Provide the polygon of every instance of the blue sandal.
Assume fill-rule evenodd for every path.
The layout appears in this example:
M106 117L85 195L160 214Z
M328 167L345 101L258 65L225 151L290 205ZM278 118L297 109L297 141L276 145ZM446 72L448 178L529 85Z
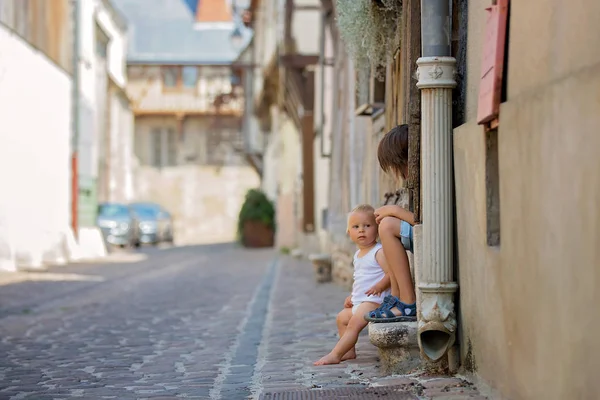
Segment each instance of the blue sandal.
M364 319L369 322L378 323L403 322L416 321L416 303L410 304L405 304L395 297L390 295L385 297L380 307L364 315ZM397 316L390 310L395 307L398 308L404 315ZM388 299L389 296L392 299Z
M379 310L390 309L394 307L395 304L398 299L390 294L391 295L386 295L383 300L379 307L376 309Z

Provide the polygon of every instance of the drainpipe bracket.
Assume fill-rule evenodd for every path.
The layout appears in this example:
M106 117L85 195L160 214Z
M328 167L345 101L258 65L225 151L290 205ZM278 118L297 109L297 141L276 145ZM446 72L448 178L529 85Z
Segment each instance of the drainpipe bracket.
M453 57L422 57L417 60L417 68L416 77L418 81L416 86L420 89L428 89L443 88L452 89L456 87L456 59Z

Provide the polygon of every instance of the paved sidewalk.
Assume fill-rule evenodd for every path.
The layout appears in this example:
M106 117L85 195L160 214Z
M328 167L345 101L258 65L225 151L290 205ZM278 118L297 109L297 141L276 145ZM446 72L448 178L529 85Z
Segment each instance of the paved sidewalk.
M357 347L357 359L336 365L314 367L312 363L331 350L338 339L335 318L343 305L343 301L348 293L335 283L320 284L314 283L312 266L305 260L296 260L285 256L278 267L261 344L258 353L258 362L255 377L255 389L264 399L277 398L273 393L311 389L325 393L330 389L344 387L385 387L392 386L410 393L417 399L457 400L462 399L486 399L469 382L457 377L436 377L417 372L409 376L394 376L384 377L380 375L377 349L369 342L366 328L361 335Z
M181 398L205 400L280 399L367 399L378 398L409 400L428 399L445 400L484 399L469 383L457 378L434 378L417 372L409 377L379 377L377 352L364 331L357 348L358 358L338 365L316 367L311 364L332 349L337 340L335 318L347 293L336 284L315 284L311 263L277 255L272 249L250 250L231 244L183 247L164 250L147 250L148 258L139 262L71 265L49 268L46 272L32 273L25 279L0 284L0 399L21 399L44 400L81 398L88 399L172 399Z

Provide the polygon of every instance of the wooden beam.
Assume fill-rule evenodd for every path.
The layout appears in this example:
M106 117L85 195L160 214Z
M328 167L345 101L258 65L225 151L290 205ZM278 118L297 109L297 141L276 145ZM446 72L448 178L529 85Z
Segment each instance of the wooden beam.
M134 109L133 112L135 117L156 116L169 116L176 117L179 115L183 115L191 117L198 116L214 117L218 116L229 117L242 117L243 113L242 111L229 111L225 110L218 112L211 111L181 110L152 110Z
M321 0L322 8L326 11L328 12L333 11L333 0Z
M291 68L304 68L310 65L314 65L318 64L320 59L319 55L311 55L289 54L284 55L280 56L280 63L282 67Z
M320 11L322 8L322 6L318 5L294 5L294 11Z
M303 231L306 233L311 233L315 231L315 202L314 167L314 117L312 112L307 112L302 118L302 160L303 182ZM313 77L314 80L314 73L310 72Z
M293 17L292 19L294 4L294 0L285 0L284 28L284 53L288 51L288 47L291 45L292 39L292 25Z
M403 8L407 14L406 24L407 40L407 61L406 65L409 70L408 77L409 75L407 91L407 108L408 114L406 119L409 126L409 166L408 187L410 191L410 200L411 208L414 214L416 223L420 223L421 211L420 170L421 112L421 95L419 90L416 85L416 81L412 79L413 73L416 69L416 62L421 54L421 0L404 0Z

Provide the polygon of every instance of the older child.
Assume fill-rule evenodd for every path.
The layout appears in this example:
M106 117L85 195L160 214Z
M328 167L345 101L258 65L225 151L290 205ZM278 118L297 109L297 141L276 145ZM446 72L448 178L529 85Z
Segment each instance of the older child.
M385 295L389 294L390 279L381 267L385 265L385 258L381 248L381 244L377 243L377 225L373 207L369 205L360 205L353 209L348 217L347 231L351 239L358 247L353 259L354 269L354 281L351 295L346 298L343 309L337 316L337 323L340 339L331 352L313 364L318 365L337 364L345 360L356 358L355 344L358 340L358 335L367 324L364 318L364 314L378 308L382 302Z
M416 319L416 297L408 260L407 251L413 251L412 228L415 222L413 213L397 205L385 205L375 210L376 221L378 225L378 231L387 263L387 268L391 281L391 295L385 298L381 306L365 315L366 320L372 322L392 322ZM381 140L378 147L378 158L381 168L385 171L403 179L407 179L408 171L408 125L400 125L389 131Z

